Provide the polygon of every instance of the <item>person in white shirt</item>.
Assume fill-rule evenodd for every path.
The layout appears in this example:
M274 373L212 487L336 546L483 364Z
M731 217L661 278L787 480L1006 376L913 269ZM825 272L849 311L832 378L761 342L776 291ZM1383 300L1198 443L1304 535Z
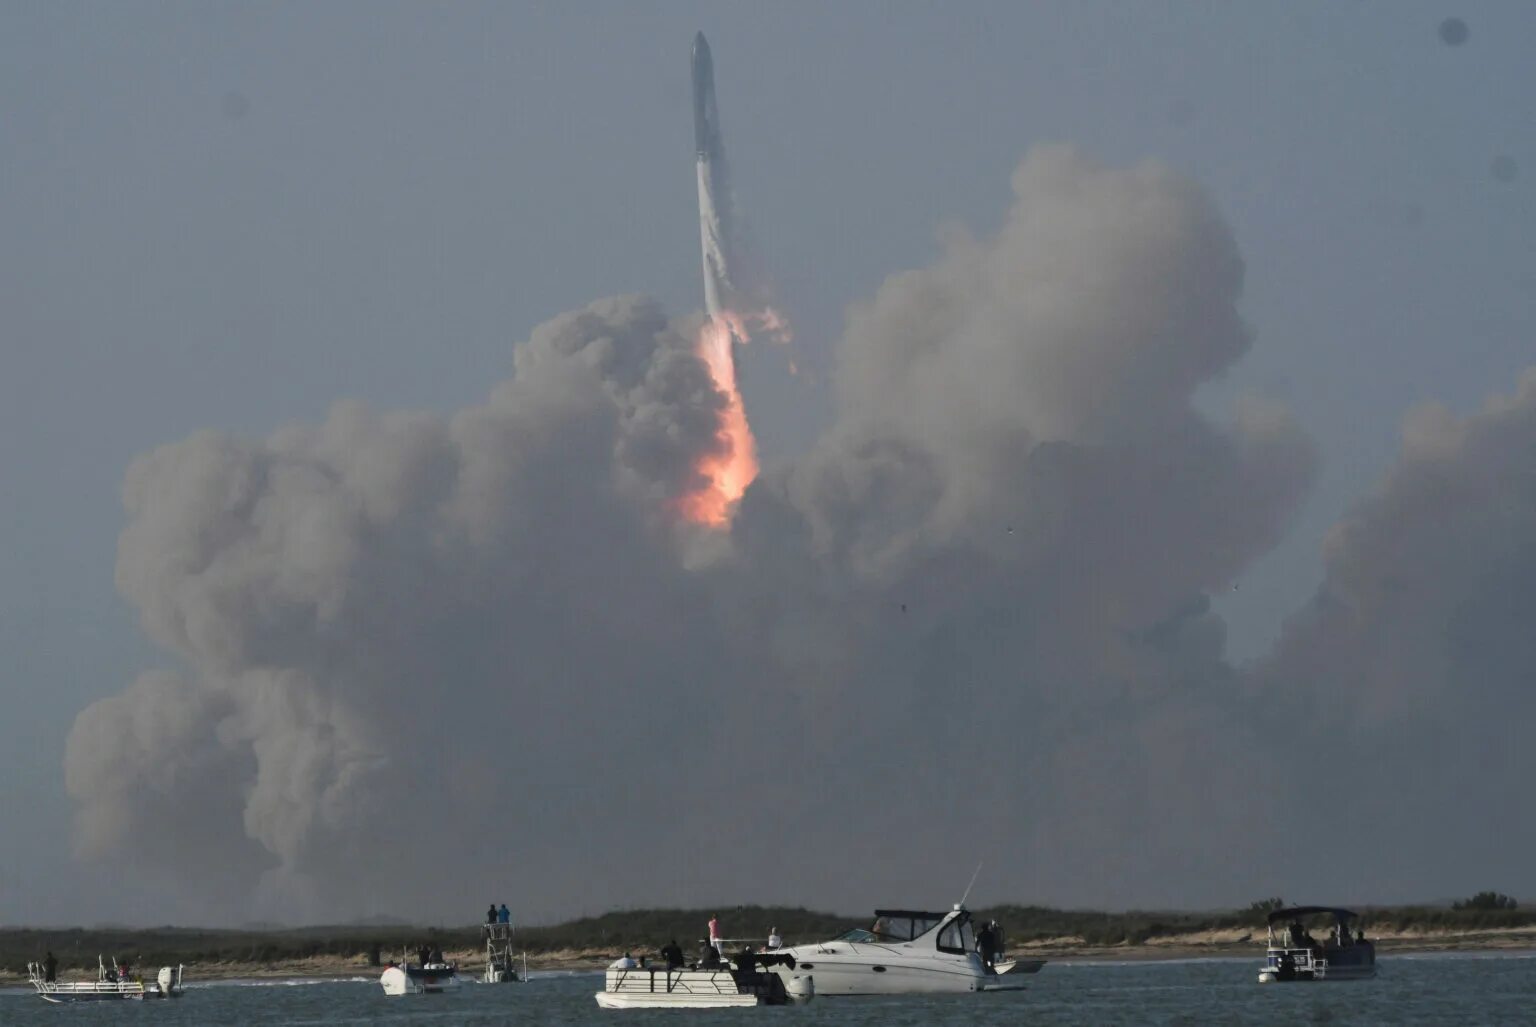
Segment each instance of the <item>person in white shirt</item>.
M772 927L768 938L767 947L770 950L776 950L782 946L782 939L776 927Z
M614 961L610 966L611 969L630 969L635 968L639 965L632 957L629 952L625 952L624 956Z

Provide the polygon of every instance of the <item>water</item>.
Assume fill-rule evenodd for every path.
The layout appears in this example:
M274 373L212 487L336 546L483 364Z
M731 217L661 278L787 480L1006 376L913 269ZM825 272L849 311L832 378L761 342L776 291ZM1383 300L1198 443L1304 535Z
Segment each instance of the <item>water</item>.
M1050 963L1023 992L933 997L819 999L804 1007L714 1011L603 1011L592 998L602 985L601 973L537 974L526 985L467 985L456 994L386 999L372 975L347 981L213 982L192 985L180 1001L52 1006L19 989L0 991L0 1025L22 1027L33 1025L332 1025L355 1024L527 1025L605 1023L633 1026L689 1024L863 1025L1168 1024L1399 1024L1408 1023L1503 1024L1536 1022L1536 953L1387 956L1375 980L1326 984L1257 985L1257 958L1125 963Z

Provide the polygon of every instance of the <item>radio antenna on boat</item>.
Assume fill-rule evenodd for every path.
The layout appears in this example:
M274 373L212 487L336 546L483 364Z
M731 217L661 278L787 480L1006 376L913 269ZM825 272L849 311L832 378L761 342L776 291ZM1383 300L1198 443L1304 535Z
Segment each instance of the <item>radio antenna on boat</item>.
M976 869L963 895L959 905L963 907L965 904L978 876L983 864L980 860Z

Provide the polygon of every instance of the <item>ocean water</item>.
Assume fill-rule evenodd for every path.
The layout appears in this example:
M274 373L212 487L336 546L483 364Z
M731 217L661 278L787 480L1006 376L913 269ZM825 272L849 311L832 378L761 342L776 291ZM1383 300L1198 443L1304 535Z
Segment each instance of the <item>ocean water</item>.
M1165 962L1053 962L1031 978L1028 991L932 997L818 999L806 1006L719 1011L604 1011L592 998L602 986L601 973L535 973L528 983L493 986L470 984L451 995L386 998L372 975L345 981L190 982L186 996L177 1001L51 1005L18 988L0 992L0 1024L11 1025L306 1025L419 1024L423 1025L700 1024L853 1025L1196 1024L1456 1024L1536 1024L1536 953L1385 956L1374 981L1257 985L1258 959L1211 959Z

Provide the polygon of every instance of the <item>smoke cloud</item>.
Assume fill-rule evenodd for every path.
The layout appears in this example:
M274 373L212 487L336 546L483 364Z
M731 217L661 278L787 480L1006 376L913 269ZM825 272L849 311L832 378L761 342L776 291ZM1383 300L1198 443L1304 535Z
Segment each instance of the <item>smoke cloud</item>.
M1312 814L1273 793L1282 760L1404 760L1397 748L1445 715L1455 727L1443 759L1487 759L1480 719L1512 701L1536 654L1517 626L1534 605L1536 378L1473 419L1417 415L1401 467L1334 534L1327 584L1261 668L1233 669L1210 599L1279 538L1315 473L1315 450L1285 409L1253 398L1214 420L1193 399L1251 345L1237 308L1244 268L1228 228L1197 186L1157 164L1106 169L1068 147L1039 147L1016 170L1013 205L991 238L954 237L934 266L895 275L851 313L837 363L837 417L809 451L763 471L723 532L681 521L676 502L699 488L700 457L719 445L721 395L691 343L698 321L674 323L646 298L607 299L542 325L513 350L513 373L483 404L446 417L337 404L322 424L288 426L257 442L205 431L141 457L128 471L117 584L174 662L79 714L65 761L83 856L165 866L189 908L211 916L320 920L378 912L453 919L517 888L520 915L536 919L633 904L786 901L853 910L880 902L953 902L980 858L989 896L1085 904L1202 905L1273 893L1278 819L1294 811L1308 830L1343 823L1343 806ZM1510 749L1492 772L1530 771L1529 758ZM1452 804L1450 783L1428 787L1424 802Z
M1536 367L1521 374L1514 395L1493 397L1479 413L1460 418L1436 404L1412 412L1404 424L1402 454L1381 483L1334 528L1326 544L1326 579L1311 602L1289 622L1276 650L1255 675L1259 698L1274 723L1291 725L1298 746L1324 774L1348 774L1354 795L1326 791L1320 797L1322 828L1353 850L1403 854L1342 867L1335 887L1371 888L1404 899L1436 894L1441 881L1505 880L1531 887L1525 855L1536 845L1536 823L1523 814L1536 760L1524 732L1536 716L1536 630Z

